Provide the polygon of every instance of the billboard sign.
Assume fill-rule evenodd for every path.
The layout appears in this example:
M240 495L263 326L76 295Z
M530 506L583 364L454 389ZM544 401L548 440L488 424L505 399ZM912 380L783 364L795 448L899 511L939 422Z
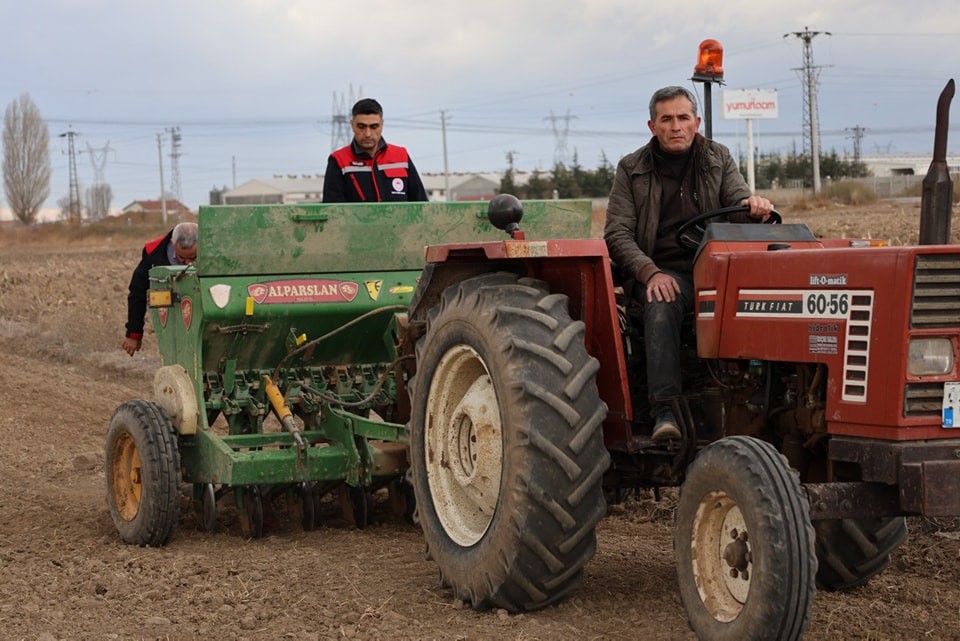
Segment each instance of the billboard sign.
M727 119L774 119L778 117L777 91L773 89L744 89L740 90L722 90L722 118Z

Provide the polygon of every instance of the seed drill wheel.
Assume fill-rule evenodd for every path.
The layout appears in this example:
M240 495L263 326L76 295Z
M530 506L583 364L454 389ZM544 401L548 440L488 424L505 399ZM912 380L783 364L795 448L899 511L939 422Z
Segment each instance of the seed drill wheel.
M112 519L122 539L127 543L143 546L163 546L171 537L178 519L180 462L176 435L169 419L158 405L145 400L135 400L122 404L114 413L109 426L105 448L105 468L107 501Z
M417 373L412 386L411 441L412 476L420 525L424 532L429 556L439 564L442 582L453 589L455 596L478 608L501 607L514 611L538 609L565 596L581 582L582 568L596 551L595 526L606 510L600 480L610 461L599 431L607 409L599 397L595 376L600 364L584 348L584 323L569 318L567 296L548 293L544 282L501 273L478 276L449 287L429 314L426 334L418 344Z
M689 469L680 494L674 538L680 591L691 627L700 638L733 641L756 639L800 640L808 624L815 595L816 558L814 550L814 531L810 521L808 503L797 476L784 458L768 443L748 437L736 436L718 440L702 450Z

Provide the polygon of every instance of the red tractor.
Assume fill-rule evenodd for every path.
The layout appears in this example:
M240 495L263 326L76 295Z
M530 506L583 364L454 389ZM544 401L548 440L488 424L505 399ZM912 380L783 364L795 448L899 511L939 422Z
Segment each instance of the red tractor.
M683 438L668 446L650 439L640 327L617 284L603 239L528 240L520 229L521 207L513 196L499 196L490 203L489 221L510 234L510 240L432 246L409 312L410 329L416 341L416 371L410 382L410 469L429 557L438 563L442 582L475 607L527 611L555 602L573 591L596 547L595 528L609 503L638 488L680 487L674 539L681 596L693 631L707 639L797 639L806 630L816 589L842 590L864 583L888 566L891 552L907 538L906 515L960 515L960 249L948 244L951 186L945 170L946 118L953 81L940 97L934 162L925 184L920 246L884 247L868 241L819 239L803 224L707 224L715 211L690 222L679 232L697 253L694 276L697 299L684 350L684 394L672 400Z

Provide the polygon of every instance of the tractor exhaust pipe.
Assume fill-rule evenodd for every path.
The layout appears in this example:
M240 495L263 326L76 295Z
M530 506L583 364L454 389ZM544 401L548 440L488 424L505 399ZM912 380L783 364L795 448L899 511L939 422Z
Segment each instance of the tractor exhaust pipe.
M933 157L932 162L922 183L921 212L919 238L919 245L943 244L949 244L951 235L952 185L946 160L949 113L949 107L955 92L954 80L950 79L941 94L938 102Z

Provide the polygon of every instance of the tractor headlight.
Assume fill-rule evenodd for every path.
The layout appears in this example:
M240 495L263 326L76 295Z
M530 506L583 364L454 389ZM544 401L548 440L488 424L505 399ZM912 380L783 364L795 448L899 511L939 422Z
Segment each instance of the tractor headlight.
M921 376L944 375L952 372L954 365L954 352L951 340L946 338L912 338L909 344L908 373L913 376Z

